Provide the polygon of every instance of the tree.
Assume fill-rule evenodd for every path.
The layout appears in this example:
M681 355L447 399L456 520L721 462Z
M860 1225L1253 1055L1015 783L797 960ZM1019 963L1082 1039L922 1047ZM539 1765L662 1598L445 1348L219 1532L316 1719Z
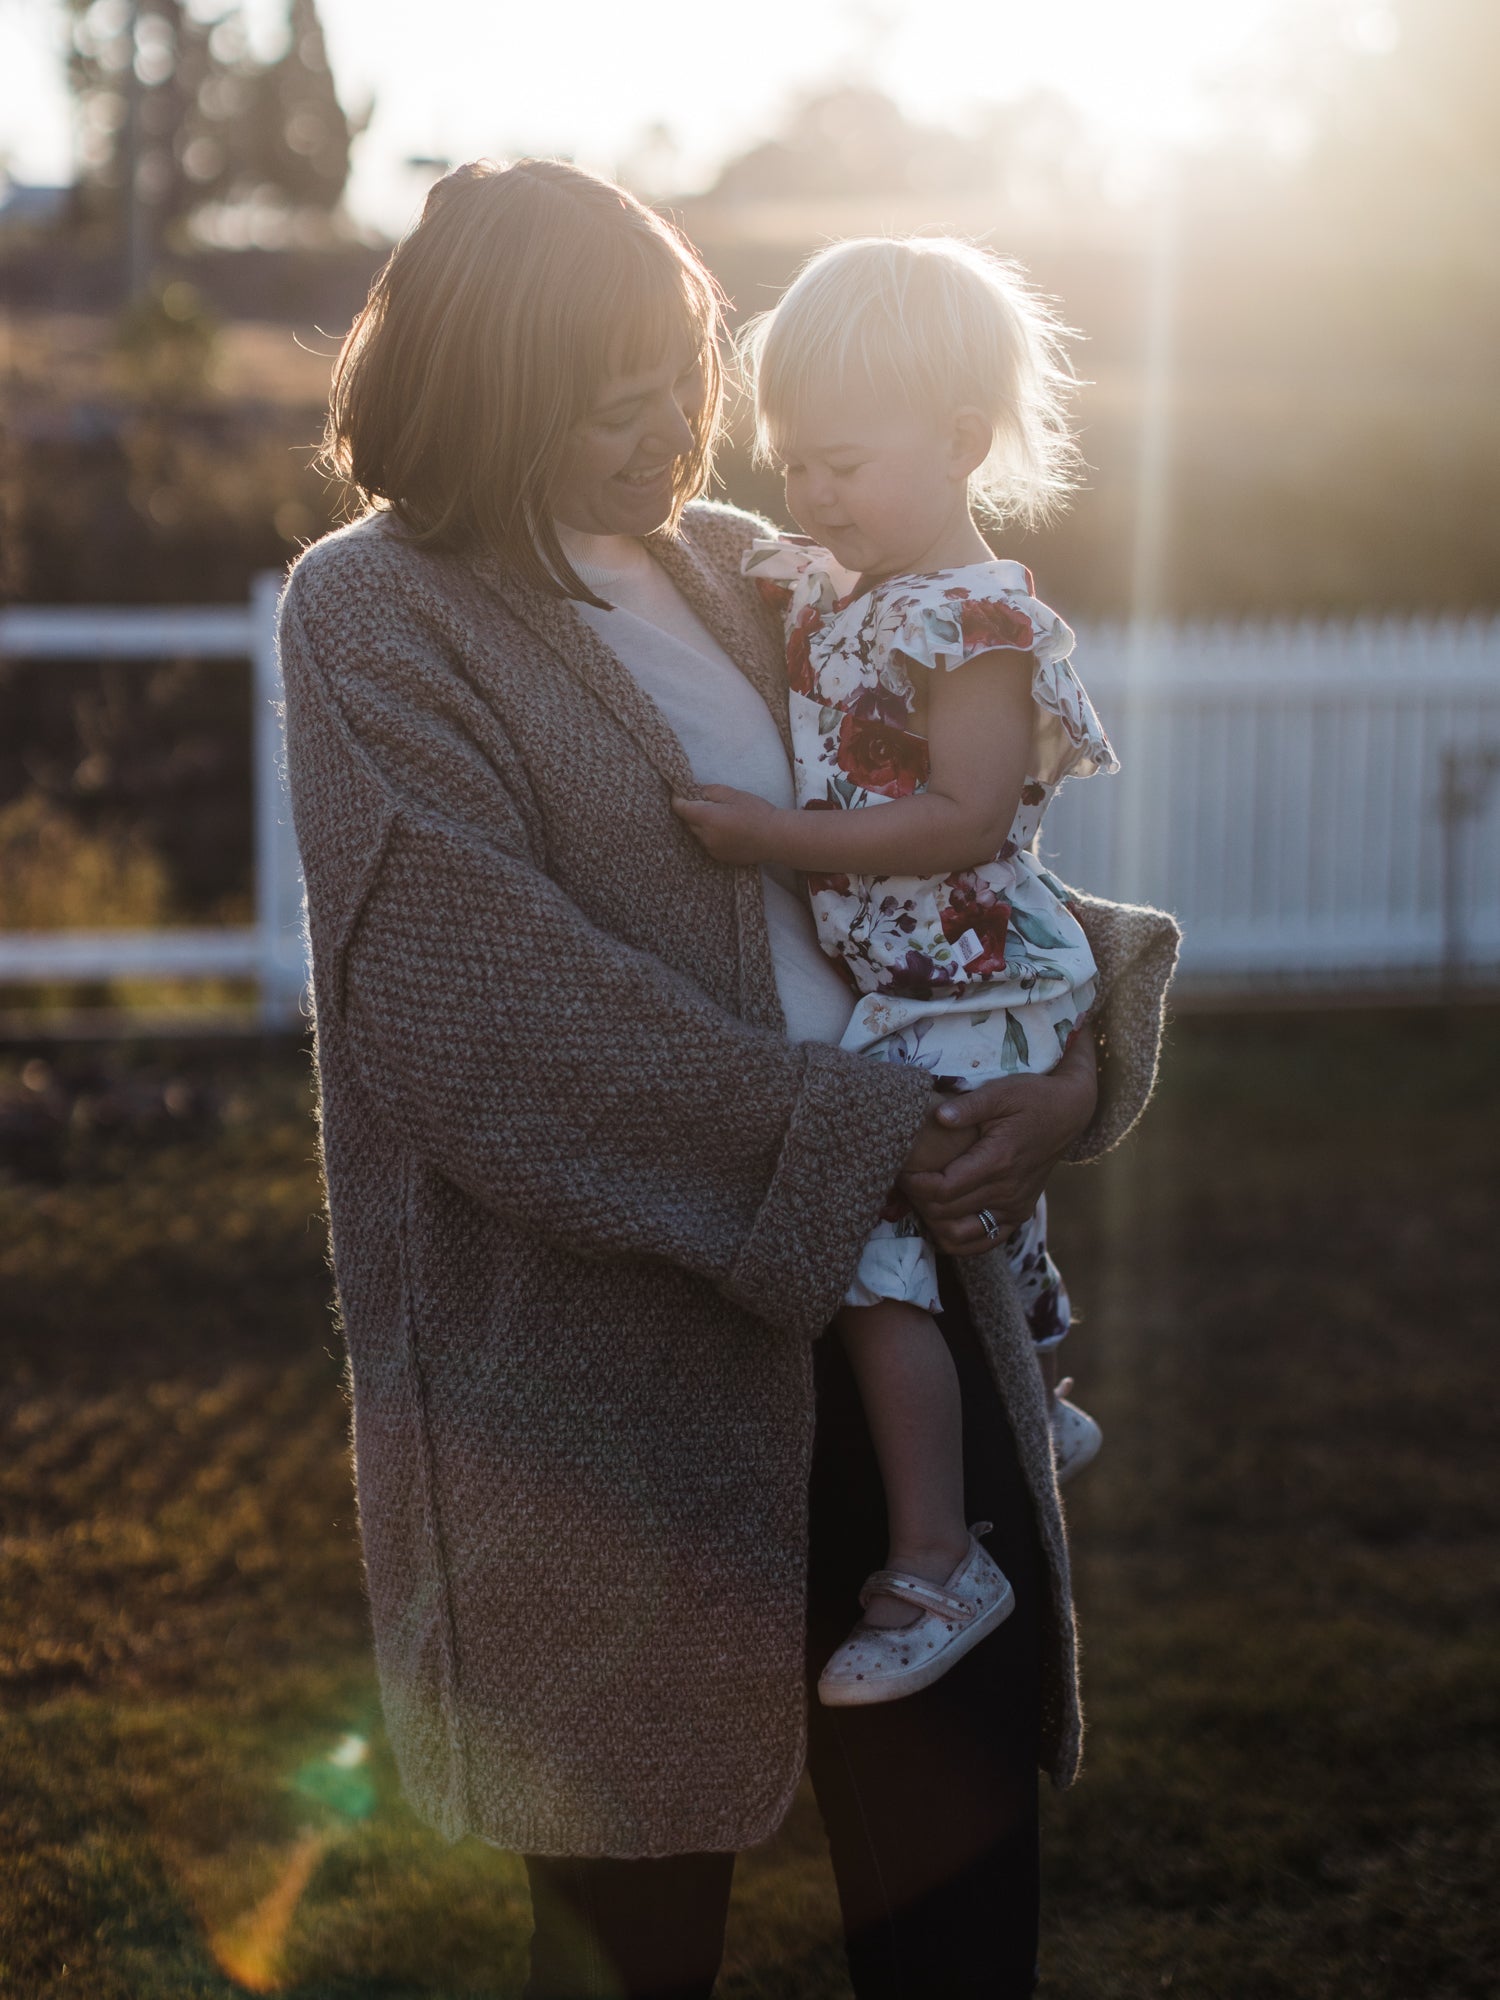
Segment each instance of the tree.
M237 5L208 16L184 0L66 0L71 19L69 78L80 112L82 144L78 206L80 221L118 236L126 229L129 185L134 178L137 224L146 239L145 262L207 211L254 208L278 218L330 217L340 202L348 174L350 145L370 115L352 121L338 103L314 0L289 0L287 47L275 60L262 63L251 54Z
M710 192L716 199L732 201L766 199L808 200L866 195L888 196L912 193L949 193L971 187L983 169L976 147L953 134L914 123L883 93L860 86L823 91L799 100L788 113L780 136L760 143L726 164Z
M779 133L727 162L710 193L718 201L928 198L991 196L1008 211L1055 209L1097 199L1099 165L1098 148L1079 136L1077 116L1057 94L1037 92L976 112L965 132L920 123L879 90L856 83L803 96L788 107Z

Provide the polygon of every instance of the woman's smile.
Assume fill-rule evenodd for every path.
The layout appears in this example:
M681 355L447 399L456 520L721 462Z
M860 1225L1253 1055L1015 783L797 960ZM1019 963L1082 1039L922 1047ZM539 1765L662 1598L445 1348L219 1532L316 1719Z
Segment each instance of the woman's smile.
M646 535L670 519L678 485L692 462L706 392L704 366L700 354L667 353L655 368L631 375L612 376L600 387L593 405L569 436L551 495L554 518L582 533Z
M621 483L640 493L651 491L659 487L666 491L670 487L674 466L673 460L658 465L641 469L624 471L614 476Z

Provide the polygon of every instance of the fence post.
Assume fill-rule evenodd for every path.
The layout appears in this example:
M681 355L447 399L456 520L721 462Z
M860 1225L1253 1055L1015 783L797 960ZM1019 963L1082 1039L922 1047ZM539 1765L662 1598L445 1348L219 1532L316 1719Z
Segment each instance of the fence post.
M302 880L286 783L282 709L283 694L276 649L275 616L283 579L279 572L260 572L253 580L251 594L256 901L259 948L262 1023L268 1028L295 1026L308 980L302 936Z

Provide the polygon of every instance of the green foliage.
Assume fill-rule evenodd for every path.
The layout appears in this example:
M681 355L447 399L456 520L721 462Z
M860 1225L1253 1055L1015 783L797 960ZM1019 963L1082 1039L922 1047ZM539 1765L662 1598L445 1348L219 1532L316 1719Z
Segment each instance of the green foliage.
M154 928L166 921L168 898L160 860L139 836L101 837L89 833L37 792L28 792L0 809L0 930Z
M1266 2000L1487 2000L1494 1980L1499 1622L1485 1583L1500 1525L1484 1396L1491 1336L1500 1015L1341 1015L1181 1021L1173 1031L1161 1097L1131 1146L1058 1187L1052 1225L1084 1319L1068 1357L1108 1442L1070 1496L1091 1728L1081 1786L1047 1802L1044 1991L1059 2000ZM40 1181L15 1163L0 1190L0 1261L11 1375L0 1419L0 1964L26 2000L222 2000L251 1989L307 2000L515 1995L524 1965L527 1901L518 1862L471 1841L448 1849L405 1809L377 1717L312 1150L306 1052L252 1049L57 1058L43 1082L57 1092L189 1089L207 1111L150 1143L83 1121L63 1181ZM814 1805L805 1794L775 1840L739 1864L722 1993L729 2000L847 2000L833 1890Z
M172 404L201 394L207 386L218 345L218 326L197 290L183 279L153 285L146 294L126 307L116 326L115 343L127 384L137 394L160 404Z
M309 470L323 370L284 334L217 326L192 286L174 279L125 318L116 341L107 322L25 328L14 342L0 428L0 561L10 593L35 603L243 603L255 572L275 569L333 519L326 488ZM0 810L35 791L90 844L144 843L159 860L172 921L248 922L251 902L249 672L243 663L164 659L156 662L0 661Z

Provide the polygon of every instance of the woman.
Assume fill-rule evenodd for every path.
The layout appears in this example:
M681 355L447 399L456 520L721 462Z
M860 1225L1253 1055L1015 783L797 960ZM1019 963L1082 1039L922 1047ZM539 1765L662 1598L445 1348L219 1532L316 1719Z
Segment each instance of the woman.
M709 1993L717 1965L734 1850L773 1833L809 1760L828 1827L858 1992L1029 1992L1035 1955L1037 1758L1067 1783L1079 1752L1067 1571L1042 1386L989 1238L1026 1214L1056 1157L1088 1157L1121 1136L1148 1096L1175 930L1155 914L1080 904L1102 970L1100 1109L1086 1040L1061 1069L935 1108L924 1079L837 1050L849 998L819 953L794 883L708 861L670 805L708 780L790 791L777 623L738 577L740 553L763 522L701 503L719 404L717 294L690 250L628 195L558 162L450 174L385 269L339 360L330 427L337 462L374 510L303 555L281 610L290 778L308 888L326 1180L351 1377L360 1517L386 1721L408 1797L430 1824L525 1853L537 1912L530 1995ZM817 1711L808 1745L804 1680L881 1546L880 1492L842 1358L822 1334L888 1189L901 1177L941 1248L963 1260L943 1320L964 1378L972 1514L987 1516L1022 1608L935 1689L885 1710Z

